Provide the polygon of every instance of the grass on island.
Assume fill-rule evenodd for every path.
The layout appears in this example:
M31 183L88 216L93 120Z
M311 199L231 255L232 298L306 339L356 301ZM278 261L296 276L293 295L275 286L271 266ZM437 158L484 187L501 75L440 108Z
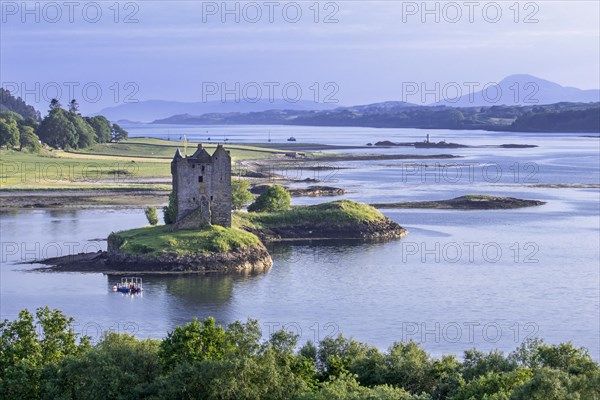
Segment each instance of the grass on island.
M337 201L307 206L296 206L287 211L283 211L262 213L240 212L234 213L234 225L243 228L255 228L292 226L303 225L326 226L345 226L352 225L363 222L376 222L381 221L385 218L383 214L376 209L366 204L354 202L349 200L340 200Z
M181 255L211 252L224 252L256 245L260 243L258 237L253 234L237 228L227 228L215 225L197 230L180 230L171 232L166 225L139 228L125 231L111 233L108 240L117 245L121 251L135 255L158 256L162 254L174 254Z

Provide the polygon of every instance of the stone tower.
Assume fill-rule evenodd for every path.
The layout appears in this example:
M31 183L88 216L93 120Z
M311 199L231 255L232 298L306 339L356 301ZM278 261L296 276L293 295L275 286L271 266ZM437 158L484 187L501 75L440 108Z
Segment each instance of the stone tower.
M218 145L212 156L199 143L197 150L190 157L183 157L178 149L172 161L171 166L172 179L177 201L177 215L174 229L193 229L208 226L212 224L227 227L231 227L231 208L232 204L231 181L231 158L228 151L224 149L222 145Z

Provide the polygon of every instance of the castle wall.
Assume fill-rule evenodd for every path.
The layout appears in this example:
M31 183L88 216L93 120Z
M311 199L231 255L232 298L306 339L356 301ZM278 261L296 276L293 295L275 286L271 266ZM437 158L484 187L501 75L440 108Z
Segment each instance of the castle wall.
M231 207L232 203L231 186L231 159L227 151L219 146L212 157L205 153L198 158L190 157L184 158L175 156L171 168L173 179L173 185L177 194L177 221L180 221L193 213L198 227L213 224L227 227L231 227Z
M227 227L231 227L232 192L231 194L231 158L227 152L222 147L218 147L212 157L213 161L212 180L212 223L218 225Z
M176 161L175 167L176 177L173 181L177 192L177 204L178 208L177 219L178 221L190 214L203 204L202 215L206 226L211 222L209 203L210 203L210 194L212 191L212 164L195 163L188 158L183 158ZM203 177L202 182L197 179L201 176Z

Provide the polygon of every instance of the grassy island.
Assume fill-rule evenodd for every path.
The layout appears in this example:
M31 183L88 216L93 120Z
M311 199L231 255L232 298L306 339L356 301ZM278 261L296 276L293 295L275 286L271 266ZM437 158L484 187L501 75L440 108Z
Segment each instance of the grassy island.
M79 268L86 261L107 271L122 273L136 272L143 273L178 273L237 272L246 273L267 271L272 265L272 260L267 250L258 237L251 233L237 228L227 228L214 225L200 229L172 231L169 226L146 227L113 233L108 237L108 251L92 260L76 260ZM73 260L67 260L66 266L58 264L64 271L72 268Z
M254 246L260 243L258 237L251 233L237 228L227 228L214 225L198 230L186 230L170 231L166 225L146 227L113 233L109 236L109 242L117 246L120 251L134 255L157 256L166 253L171 253L179 255L185 255L214 252L226 252Z
M362 222L376 222L384 220L385 216L375 208L365 204L347 200L336 201L307 206L296 206L288 210L284 211L257 213L250 213L236 212L234 221L238 223L240 227L274 227L287 226L301 223L306 224L343 226L350 225Z
M252 213L236 212L233 220L235 226L255 233L264 240L295 239L331 239L378 238L382 239L400 237L407 233L405 229L382 214L376 209L368 205L347 200L341 200L321 204L306 206L296 206L284 211Z
M285 211L267 212L235 212L231 228L214 225L200 229L186 230L172 230L170 225L146 227L111 233L108 239L108 248L106 252L78 254L48 259L40 262L53 266L49 270L74 272L137 273L172 273L239 272L243 273L264 272L272 266L272 259L263 242L284 240L327 239L362 239L385 240L399 238L407 234L406 230L371 206L346 200L308 206L297 206Z
M404 202L392 203L376 203L371 205L377 208L412 208L435 209L481 210L512 209L544 205L547 202L536 200L521 199L510 197L503 197L478 194L470 194L447 200L427 201Z

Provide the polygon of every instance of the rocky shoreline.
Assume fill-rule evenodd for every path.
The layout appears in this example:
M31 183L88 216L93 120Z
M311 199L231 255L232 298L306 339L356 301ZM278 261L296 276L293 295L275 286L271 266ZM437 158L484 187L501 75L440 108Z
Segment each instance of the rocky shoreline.
M0 191L0 209L13 209L74 208L79 209L90 208L99 209L106 208L113 209L152 206L161 206L167 202L170 191L166 190L142 190L136 189L108 190L89 190L85 189L71 190L51 190L11 191L13 190Z
M293 241L316 240L388 240L401 238L407 234L409 231L387 217L384 220L375 222L366 221L351 225L339 226L312 224L301 224L288 226L272 227L264 227L260 229L244 228L248 231L255 234L264 242Z
M340 188L328 186L316 185L310 186L303 188L291 188L284 185L284 187L292 197L313 197L336 196L345 194L347 192L345 190ZM258 184L253 186L249 191L254 194L259 195L267 191L268 188L272 186L271 184Z
M374 203L369 205L379 209L394 208L410 208L433 209L447 209L470 210L514 209L519 208L538 206L546 204L545 201L521 199L509 197L502 197L482 195L467 195L447 200L431 201L402 202L392 203Z
M181 274L226 273L251 274L267 272L272 266L273 261L263 242L319 240L364 240L381 241L401 238L407 234L408 230L386 217L379 221L365 221L350 225L337 226L316 224L300 224L291 226L267 227L259 229L245 228L246 231L255 234L262 241L255 245L224 252L207 252L182 255L170 252L150 257L142 254L133 254L121 251L119 241L108 239L108 250L95 253L84 253L30 262L45 264L51 267L39 268L34 271L59 272L83 272L127 275L132 274Z
M207 253L201 253L190 255L178 255L174 253L167 253L153 258L130 254L120 251L109 241L107 251L100 251L96 253L82 253L74 255L52 258L34 262L51 266L37 269L34 271L57 272L85 272L118 274L122 275L133 274L189 274L222 273L254 274L268 271L272 266L272 258L262 243L257 246L242 248L227 252Z

